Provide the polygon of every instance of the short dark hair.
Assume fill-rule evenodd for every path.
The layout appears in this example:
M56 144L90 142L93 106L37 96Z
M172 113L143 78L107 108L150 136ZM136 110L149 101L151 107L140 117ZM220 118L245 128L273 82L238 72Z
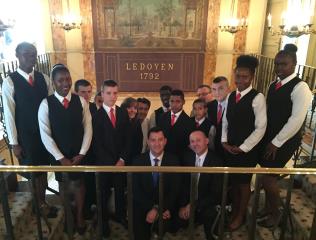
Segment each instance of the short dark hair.
M28 42L22 42L18 44L15 50L17 55L18 54L20 53L22 49L29 48L34 48L36 51L36 47L32 44Z
M175 89L177 90L172 90L171 92L171 96L177 96L181 97L182 100L184 100L184 94L182 90Z
M157 126L154 127L153 127L148 131L147 138L149 139L151 133L155 133L162 132L164 137L166 137L165 133L164 133L163 129Z
M255 72L256 68L258 65L258 59L256 57L249 55L240 55L237 59L236 65L236 69L239 68L245 68L249 69L249 70L253 75Z
M77 92L79 91L79 87L81 86L85 87L90 86L92 86L90 82L88 80L82 79L80 79L76 81L74 85L74 89L76 93Z
M217 76L219 77L215 77L212 82L216 84L217 83L219 83L223 81L227 81L228 83L228 79L224 76Z
M70 74L69 69L64 65L60 63L56 64L52 67L51 73L51 77L54 82L54 78L55 79L57 73L61 72L65 72Z
M199 99L195 99L192 105L193 107L195 103L196 104L203 104L204 108L208 107L207 106L207 104L205 100L203 99L197 98Z
M167 85L163 85L160 89L159 91L161 92L162 91L170 91L171 93L172 89L171 87Z
M203 85L199 85L197 89L204 88L205 87L209 89L211 92L211 87L210 86L206 84L201 84Z
M129 97L127 98L125 98L121 104L120 108L121 106L121 108L126 110L126 109L130 107L132 103L137 103L137 100L135 98Z
M109 79L110 80L104 80L103 84L102 85L102 89L103 91L105 87L114 87L118 86L117 82L113 80Z
M150 100L146 98L137 98L137 102L138 102L148 105L150 109L151 104Z

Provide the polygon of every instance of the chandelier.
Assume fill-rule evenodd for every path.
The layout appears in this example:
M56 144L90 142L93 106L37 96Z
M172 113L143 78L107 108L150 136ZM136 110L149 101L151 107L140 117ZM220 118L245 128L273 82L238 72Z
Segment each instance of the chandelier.
M316 34L316 30L312 28L313 24L311 23L313 18L313 14L310 10L314 8L310 1L308 5L303 6L303 5L300 1L296 1L289 4L288 10L283 12L281 16L281 22L278 27L278 29L275 29L272 24L272 16L270 12L267 17L268 27L269 32L273 35L277 35L286 36L290 38L297 38L303 35Z
M53 25L61 28L67 31L67 32L74 29L80 29L80 28L82 24L82 17L70 12L69 5L69 0L67 0L67 10L68 10L66 15L53 15L52 18L52 23Z
M0 19L0 33L2 33L10 28L13 28L15 24L15 20L11 19L8 19L8 20L4 22Z
M222 22L219 26L219 29L223 32L228 32L232 34L233 34L241 30L243 30L247 28L248 24L248 19L246 18L242 18L240 19L234 16L234 14L235 0L233 0L231 3L230 16L229 18L223 21Z

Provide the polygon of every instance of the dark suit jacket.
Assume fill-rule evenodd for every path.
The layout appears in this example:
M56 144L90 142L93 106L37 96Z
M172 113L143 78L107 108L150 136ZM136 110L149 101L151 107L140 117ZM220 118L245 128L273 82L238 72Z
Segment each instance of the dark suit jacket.
M154 188L153 183L153 176L151 172L147 173L137 173L133 175L133 194L134 206L136 206L147 212L155 205L159 203L158 187ZM163 210L169 210L174 208L176 203L177 198L179 193L179 189L180 179L178 174L169 174L165 173L163 177L164 184L163 189L163 194L164 198L163 203ZM138 166L151 166L151 162L149 152L147 152L140 155L133 160L133 165ZM163 158L160 166L178 166L179 162L177 157L171 154L164 152Z
M203 209L203 208L216 205L216 204L220 204L222 195L222 174L211 174L201 173L200 176L198 186L198 193L197 208ZM183 181L182 180L181 200L180 204L182 207L187 205L190 201L190 197L191 175L189 174L184 174ZM209 149L203 164L203 167L219 167L223 166L222 160L213 152ZM196 155L192 150L185 155L184 162L185 166L195 166Z
M114 128L108 115L102 106L93 117L93 146L94 152L96 156L96 165L115 165L117 161L121 158L125 160L125 164L128 165L128 159L130 151L130 124L127 112L116 105L116 127Z
M189 136L191 132L195 130L195 125L187 114L183 111L182 111L174 126L171 126L171 112L164 113L161 118L159 124L159 128L160 126L163 130L165 134L167 139L167 143L165 149L165 151L172 153L178 156L182 164L183 153L189 150L188 145L189 147Z
M209 132L212 125L211 122L208 118L205 118L205 119L199 127L196 126L196 125L195 118L193 117L191 117L191 119L195 125L196 127L195 128L196 130L200 130L204 132L207 137L209 136Z
M216 128L215 145L215 150L218 154L222 156L224 152L221 142L222 130L222 118L218 125L217 120L217 110L218 104L217 100L214 100L207 104L208 108L208 118L210 119L212 126L213 124ZM223 117L224 112L224 110L222 115Z

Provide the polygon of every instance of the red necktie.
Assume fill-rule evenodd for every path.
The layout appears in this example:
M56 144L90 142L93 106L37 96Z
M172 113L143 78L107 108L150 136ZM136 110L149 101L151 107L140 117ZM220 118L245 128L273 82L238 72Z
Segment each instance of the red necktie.
M32 86L34 85L34 83L32 75L29 75L28 83Z
M282 82L280 81L278 81L275 86L275 90L277 91L282 85Z
M219 124L221 120L222 116L222 105L220 104L218 105L217 118L217 124Z
M176 115L175 114L171 114L171 126L174 126L176 119Z
M196 128L199 128L200 125L199 122L196 122Z
M115 129L116 126L116 118L114 114L114 108L111 108L110 111L110 119L112 124Z
M64 98L63 101L63 105L66 110L69 106L69 100L66 98Z
M238 103L240 101L241 95L239 92L236 96L236 103Z

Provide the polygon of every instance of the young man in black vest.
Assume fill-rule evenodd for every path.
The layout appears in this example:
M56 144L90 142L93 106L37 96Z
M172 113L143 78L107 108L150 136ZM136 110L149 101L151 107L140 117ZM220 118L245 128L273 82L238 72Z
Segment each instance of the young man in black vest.
M4 111L5 125L9 140L9 142L12 147L14 154L18 160L20 165L49 165L49 155L41 141L37 117L38 109L41 101L49 95L53 93L53 88L48 76L34 70L37 59L37 50L31 43L23 42L16 47L16 56L19 61L19 67L16 71L12 73L4 80L2 88L2 94ZM36 191L39 203L43 211L46 212L48 206L45 202L45 193L47 186L47 173L39 173L34 176L36 176ZM48 215L50 216L56 216L55 210ZM29 179L29 175L23 175Z
M150 128L157 126L158 126L158 123L162 115L170 110L169 100L172 89L170 86L165 85L160 88L160 98L163 106L157 109L151 114L150 119Z
M150 240L151 233L150 230L153 223L158 223L158 218L162 217L164 221L164 232L167 231L170 220L174 217L171 210L175 208L176 201L180 183L178 174L164 174L163 183L163 207L163 212L162 216L158 216L159 202L159 181L160 173L138 173L133 175L133 201L134 209L133 213L134 219L134 240ZM161 128L155 127L150 129L148 135L148 141L149 151L142 154L133 161L133 165L138 166L178 166L179 162L177 157L164 151L165 146L167 141Z
M212 92L212 94L214 98L214 100L207 104L208 110L208 118L211 122L212 125L216 127L215 136L214 135L213 138L215 150L218 155L222 157L224 156L224 150L221 143L222 127L222 117L226 109L228 96L230 91L229 88L229 84L227 78L222 76L219 76L214 79L211 86Z
M269 88L267 98L267 129L261 145L262 149L262 158L260 164L263 167L276 167L280 168L284 167L301 143L302 135L302 128L304 120L306 116L308 107L311 102L312 96L311 92L307 84L299 78L295 72L295 68L297 63L297 59L296 55L297 47L292 44L287 44L284 49L277 54L274 61L277 80L272 83ZM259 216L262 217L260 224L265 227L273 227L277 225L281 217L280 207L281 203L277 179L277 175L271 175L265 174L263 177L263 185L266 195L266 206Z
M175 154L179 159L182 164L183 154L190 149L188 147L189 145L189 136L191 132L195 129L195 124L185 112L183 109L184 102L185 104L184 93L180 90L172 90L170 98L170 112L164 113L161 117L160 121L158 122L158 126L162 128L164 132L167 139L167 143L165 149L168 152Z
M216 205L220 204L221 200L222 182L222 174L203 174L198 173L196 177L197 184L195 197L195 222L197 222L204 225L204 230L207 240L212 240L211 228L215 219L216 213ZM223 166L222 160L213 152L208 147L208 139L202 130L196 130L190 134L190 148L193 149L184 156L184 166L209 167L219 167ZM181 220L187 221L190 217L192 209L190 203L191 175L186 173L182 181L179 216Z
M94 151L96 155L96 165L118 166L124 166L130 154L130 123L127 111L115 105L118 97L118 84L113 80L105 80L102 85L101 93L103 100L103 106L98 110L93 119L93 137ZM111 192L112 185L114 186L115 196L115 219L127 228L126 213L126 203L124 194L125 182L125 175L121 173L104 173L102 176L102 192L103 216L104 220L103 233L104 237L108 237L110 235L109 222L108 224L109 214L107 210L108 202Z
M242 55L237 58L237 65L235 69L235 83L237 87L236 91L232 92L228 98L227 109L223 116L222 131L222 143L225 150L225 165L229 167L255 167L257 163L258 153L257 146L264 134L266 127L266 107L264 95L253 89L251 83L254 77L255 71L259 61L254 57L249 55ZM252 174L232 174L230 177L232 185L232 205L233 209L231 222L229 224L229 229L232 231L236 230L243 224L246 213L247 207L251 192L250 185Z
M51 165L57 165L70 166L83 165L85 156L90 146L92 135L92 130L91 115L89 110L89 106L83 98L70 92L72 83L69 71L64 65L58 64L53 67L52 72L52 79L56 90L53 94L42 101L39 108L38 116L41 138L43 143L48 151L51 155ZM78 233L83 234L85 230L85 224L83 216L83 211L85 190L85 186L83 180L83 174L76 173L69 174L70 180L75 182L78 187L75 191L76 213L76 224ZM62 182L62 178L61 174L55 174L57 181ZM63 191L63 186L61 183L60 190Z

